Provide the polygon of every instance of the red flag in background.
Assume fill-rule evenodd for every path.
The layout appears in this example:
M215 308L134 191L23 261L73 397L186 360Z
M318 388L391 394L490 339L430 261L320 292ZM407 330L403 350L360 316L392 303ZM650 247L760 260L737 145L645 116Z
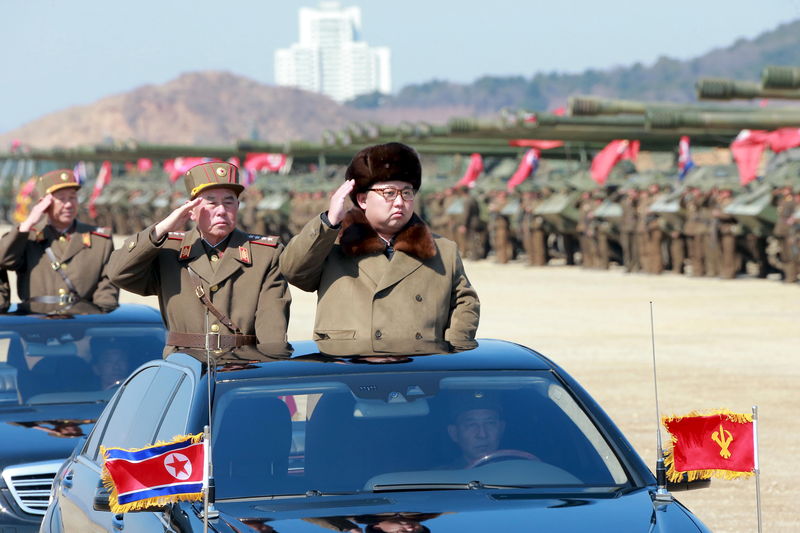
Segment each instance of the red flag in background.
M530 148L523 157L517 169L507 183L507 190L511 192L521 183L534 174L538 166L540 151L534 148Z
M764 150L768 148L776 153L800 146L800 129L787 127L770 132L762 130L742 130L731 144L731 151L738 167L740 176L740 184L745 185L756 179L758 170Z
M287 160L286 154L278 153L247 153L244 164L244 168L248 170L259 171L278 172L286 164Z
M564 141L552 140L526 139L513 139L509 141L509 146L535 148L541 150L545 150L559 147L564 145Z
M673 445L665 460L668 478L672 481L678 481L684 473L688 474L689 480L700 478L706 479L714 475L728 479L751 476L755 467L755 454L752 415L718 411L708 415L694 413L681 417L663 417L662 422L670 434Z
M598 184L603 185L614 166L620 161L626 159L635 161L638 155L640 144L638 140L633 141L623 140L613 140L596 155L592 162L590 171L592 179Z
M763 130L742 130L736 138L731 144L731 152L739 170L741 185L746 185L755 179L762 155L768 143L769 133Z
M473 153L470 157L470 162L462 178L456 183L454 187L467 186L473 187L475 182L484 169L482 158L479 153Z
M151 159L143 158L139 158L137 161L137 167L138 171L143 172L149 172L152 168L153 164Z
M770 149L774 152L777 153L800 146L800 129L787 127L776 130L769 133L768 137Z
M218 161L217 159L205 157L179 157L172 160L168 160L164 162L164 170L169 176L170 182L173 183L177 181L183 174L191 168L199 164L207 162Z
M97 217L97 213L95 203L102 191L111 181L112 173L111 163L105 160L102 164L97 176L94 187L89 200L88 209L90 215L93 219Z

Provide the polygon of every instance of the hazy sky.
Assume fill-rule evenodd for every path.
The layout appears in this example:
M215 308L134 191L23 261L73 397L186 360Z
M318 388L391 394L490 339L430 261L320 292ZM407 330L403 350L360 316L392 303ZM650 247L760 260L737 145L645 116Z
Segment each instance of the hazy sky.
M772 0L758 3L745 0L672 0L664 3L639 0L402 0L342 0L341 6L361 6L364 39L371 45L391 47L393 88L434 79L469 82L483 75L530 75L544 71L577 72L590 67L600 69L639 62L649 65L662 55L684 60L744 38L752 38L781 24L800 18L800 0ZM298 7L319 5L316 0L0 0L0 43L4 52L0 96L0 132L8 131L45 114L74 105L85 104L147 84L162 84L187 71L225 70L267 83L273 83L273 51L298 41Z

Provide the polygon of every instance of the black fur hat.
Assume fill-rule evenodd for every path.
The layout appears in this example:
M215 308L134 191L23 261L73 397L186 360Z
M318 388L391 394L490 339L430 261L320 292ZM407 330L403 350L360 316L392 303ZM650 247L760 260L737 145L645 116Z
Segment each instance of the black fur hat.
M347 169L345 179L355 181L355 186L350 196L354 204L358 205L356 199L358 193L364 192L377 182L392 181L401 181L409 183L415 190L419 190L421 183L421 165L419 157L414 149L404 144L395 142L371 146L363 149L354 156Z

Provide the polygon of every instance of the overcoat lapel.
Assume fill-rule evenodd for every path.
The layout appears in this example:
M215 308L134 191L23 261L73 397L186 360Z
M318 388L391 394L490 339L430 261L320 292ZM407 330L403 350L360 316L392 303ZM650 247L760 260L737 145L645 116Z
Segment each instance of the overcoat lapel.
M388 269L380 280L376 288L376 292L383 290L397 283L418 269L422 264L418 259L400 251L395 251L393 258L389 263Z
M205 281L209 284L214 274L209 260L205 252L199 232L194 228L184 236L179 249L179 261L184 265L189 266ZM189 246L188 256L184 256L183 250Z
M70 239L63 255L60 259L60 261L65 262L69 260L86 247L83 241L83 233L89 232L92 227L76 221L75 229L70 234Z
M372 254L361 257L358 261L358 267L360 272L365 275L369 282L373 287L377 287L387 270L389 261L384 254Z
M243 262L240 247L246 248L246 256L248 259L248 265L252 258L249 239L245 233L236 228L228 241L228 245L217 269L212 275L211 280L212 284L219 285L235 273L243 268Z

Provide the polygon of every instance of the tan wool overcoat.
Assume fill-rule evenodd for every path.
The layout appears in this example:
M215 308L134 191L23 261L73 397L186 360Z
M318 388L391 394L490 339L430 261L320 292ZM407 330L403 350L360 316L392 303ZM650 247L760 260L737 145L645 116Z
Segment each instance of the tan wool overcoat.
M112 256L109 268L110 279L121 288L140 295L157 295L163 319L170 332L201 334L216 332L223 334L235 333L210 314L197 296L188 270L189 266L199 275L203 289L215 307L233 321L245 335L257 335L259 343L285 343L289 316L290 296L287 283L279 273L278 258L283 248L276 237L265 237L248 234L236 229L231 233L226 249L217 264L213 266L199 233L195 228L188 232L172 232L156 243L151 238L152 226L132 236Z
M80 298L102 308L111 308L117 306L119 290L109 281L106 268L113 249L113 244L110 229L88 225L76 220L71 229L67 230L63 235L48 224L43 229L21 232L15 227L0 239L0 268L17 271L17 294L23 302L33 297L57 296L69 293L68 285L56 269L61 268L75 288ZM46 253L47 247L51 247L58 264L54 267L53 263Z
M479 319L479 299L467 277L455 243L431 233L427 225L414 214L407 226L397 234L393 243L394 253L390 261L385 252L386 244L370 226L361 210L354 207L348 212L339 229L330 227L318 216L307 223L301 232L290 241L280 260L281 270L288 281L304 291L317 291L318 300L313 335L314 340L324 340L329 345L337 341L364 346L374 352L391 351L391 347L414 341L457 343L474 339Z

